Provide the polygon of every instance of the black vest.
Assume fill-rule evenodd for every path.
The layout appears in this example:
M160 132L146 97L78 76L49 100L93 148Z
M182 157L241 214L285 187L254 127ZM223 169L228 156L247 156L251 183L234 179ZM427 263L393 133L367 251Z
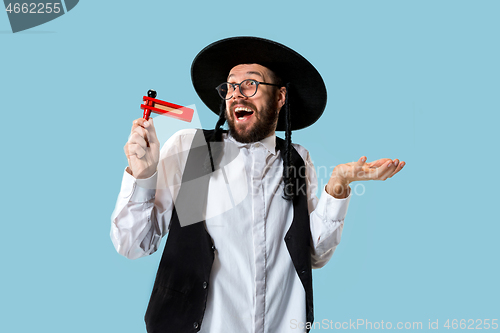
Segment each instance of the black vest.
M198 332L202 324L207 300L210 275L216 247L205 227L205 221L181 227L175 207L172 214L167 241L159 266L148 307L145 316L146 327L148 333L175 333ZM306 318L307 322L313 323L313 304L311 254L311 238L307 200L306 184L303 171L304 161L292 146L292 160L297 172L297 194L293 202L294 215L292 223L285 236L284 240L297 273L306 292ZM196 169L195 174L183 174L183 181L200 177L207 173L202 166L207 164L208 148L206 144L202 148L206 150L204 154L194 154L190 152L187 161L187 165L199 165L200 168L186 168L186 170ZM214 131L205 131L197 130L194 140L208 140ZM284 141L276 137L276 147L284 153ZM186 193L181 185L177 200ZM208 192L208 180L205 192Z

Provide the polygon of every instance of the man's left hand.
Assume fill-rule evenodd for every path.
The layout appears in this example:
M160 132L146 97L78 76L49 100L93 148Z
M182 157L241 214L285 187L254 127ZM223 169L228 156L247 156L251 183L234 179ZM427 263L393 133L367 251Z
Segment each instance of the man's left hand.
M346 198L350 193L349 184L354 181L371 180L385 180L392 177L400 171L406 163L397 159L392 160L388 158L383 158L372 162L366 163L366 157L362 156L357 162L353 162L337 165L333 171L330 179L326 187L326 191L331 195L337 198Z

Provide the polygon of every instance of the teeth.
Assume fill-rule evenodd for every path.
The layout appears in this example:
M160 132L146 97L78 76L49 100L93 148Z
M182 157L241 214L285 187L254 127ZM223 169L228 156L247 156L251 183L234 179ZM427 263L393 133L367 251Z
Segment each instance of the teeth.
M241 111L252 112L253 112L251 109L243 107L237 107L235 110L235 112Z

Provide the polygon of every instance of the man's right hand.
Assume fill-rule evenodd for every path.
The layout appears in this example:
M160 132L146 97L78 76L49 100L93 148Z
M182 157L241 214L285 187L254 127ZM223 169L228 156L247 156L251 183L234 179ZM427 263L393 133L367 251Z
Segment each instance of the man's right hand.
M126 171L137 179L145 179L151 177L156 172L159 159L160 145L157 137L152 118L146 121L142 118L134 120L130 136L124 148L125 154L126 154L129 166Z

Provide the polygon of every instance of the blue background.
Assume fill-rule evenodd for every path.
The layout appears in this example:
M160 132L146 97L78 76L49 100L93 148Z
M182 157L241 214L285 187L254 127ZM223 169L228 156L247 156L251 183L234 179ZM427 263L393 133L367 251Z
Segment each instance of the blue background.
M141 117L141 97L153 86L159 93L158 97L182 105L196 104L202 126L212 128L217 119L200 101L190 83L190 64L197 53L210 42L231 36L253 35L278 41L302 53L322 73L330 96L322 121L293 134L293 140L309 149L315 165L330 169L336 164L353 161L366 154L368 161L384 157L398 158L408 163L400 174L384 182L368 182L352 197L341 243L328 266L314 272L316 321L348 322L362 319L374 322L422 322L425 332L429 321L439 320L440 331L446 319L500 319L498 192L498 126L500 106L499 1L315 1L254 1L249 2L111 1L81 1L70 13L34 29L12 34L6 13L0 13L0 108L2 112L1 204L1 332L145 332L143 319L160 254L132 261L118 255L109 239L110 219L126 162L123 150L133 119ZM320 182L325 183L329 176L322 172Z

